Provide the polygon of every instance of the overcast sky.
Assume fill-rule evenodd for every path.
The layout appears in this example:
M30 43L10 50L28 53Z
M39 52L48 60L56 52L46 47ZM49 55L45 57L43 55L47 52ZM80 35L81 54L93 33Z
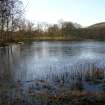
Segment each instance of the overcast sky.
M100 22L104 22L105 20L105 0L22 0L24 4L24 6L26 6L28 1L29 1L29 3L26 9L26 18L33 21L46 22L51 23L55 23L59 21L57 20L60 20L76 22L84 26L88 26L89 25Z

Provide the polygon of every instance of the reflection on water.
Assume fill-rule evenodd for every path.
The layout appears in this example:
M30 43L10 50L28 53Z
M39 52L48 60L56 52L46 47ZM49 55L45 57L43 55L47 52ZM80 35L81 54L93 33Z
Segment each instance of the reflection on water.
M21 45L10 45L9 47L1 48L0 49L0 74L1 74L0 78L4 78L16 80L32 80L36 78L43 77L49 74L53 73L58 73L58 74L65 71L70 72L73 70L78 69L86 70L87 68L86 64L89 63L95 64L98 67L104 68L105 66L105 42L36 42L32 43L28 43Z

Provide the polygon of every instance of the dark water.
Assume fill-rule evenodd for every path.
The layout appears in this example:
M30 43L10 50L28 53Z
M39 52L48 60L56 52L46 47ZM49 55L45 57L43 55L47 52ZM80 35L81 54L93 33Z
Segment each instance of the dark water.
M37 78L40 78L45 77L50 74L59 74L66 71L68 72L72 72L76 70L76 69L84 71L87 69L91 68L91 65L88 64L94 64L94 65L103 69L105 68L105 42L32 42L34 43L29 43L18 45L10 45L9 47L1 48L0 49L0 74L1 74L0 78L10 78L14 80L24 80L22 81L29 80L33 80Z

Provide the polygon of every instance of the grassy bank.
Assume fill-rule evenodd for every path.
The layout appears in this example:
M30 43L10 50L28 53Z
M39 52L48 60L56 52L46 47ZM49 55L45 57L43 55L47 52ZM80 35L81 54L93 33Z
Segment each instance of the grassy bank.
M76 90L72 90L72 91L66 88L60 87L59 90L60 93L57 95L51 95L48 91L42 90L44 91L38 91L34 93L30 87L28 91L24 93L22 89L22 88L19 87L19 81L15 86L9 85L1 85L0 88L0 105L104 105L105 103L105 94L103 93L95 92L97 93L92 93L84 91Z
M71 37L72 36L67 35L69 36L61 35L52 35L54 36L50 35L15 35L12 39L6 40L5 39L1 41L0 42L0 46L6 46L10 44L11 43L17 43L26 42L41 41L104 41L104 39L99 39L89 38L91 39L87 38L84 38L75 36L75 35Z

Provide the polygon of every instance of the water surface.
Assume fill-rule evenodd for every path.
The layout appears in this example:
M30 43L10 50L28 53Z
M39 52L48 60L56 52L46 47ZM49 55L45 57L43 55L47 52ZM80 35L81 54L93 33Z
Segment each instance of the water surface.
M13 80L24 80L22 81L29 80L33 80L37 78L42 78L52 73L59 74L66 71L70 72L76 69L78 69L78 71L81 67L82 71L83 71L88 68L87 64L94 64L98 67L102 68L103 70L105 67L105 42L34 42L32 43L27 43L19 45L10 45L9 47L1 48L0 49L0 70L1 78L5 77L6 78L10 76Z

